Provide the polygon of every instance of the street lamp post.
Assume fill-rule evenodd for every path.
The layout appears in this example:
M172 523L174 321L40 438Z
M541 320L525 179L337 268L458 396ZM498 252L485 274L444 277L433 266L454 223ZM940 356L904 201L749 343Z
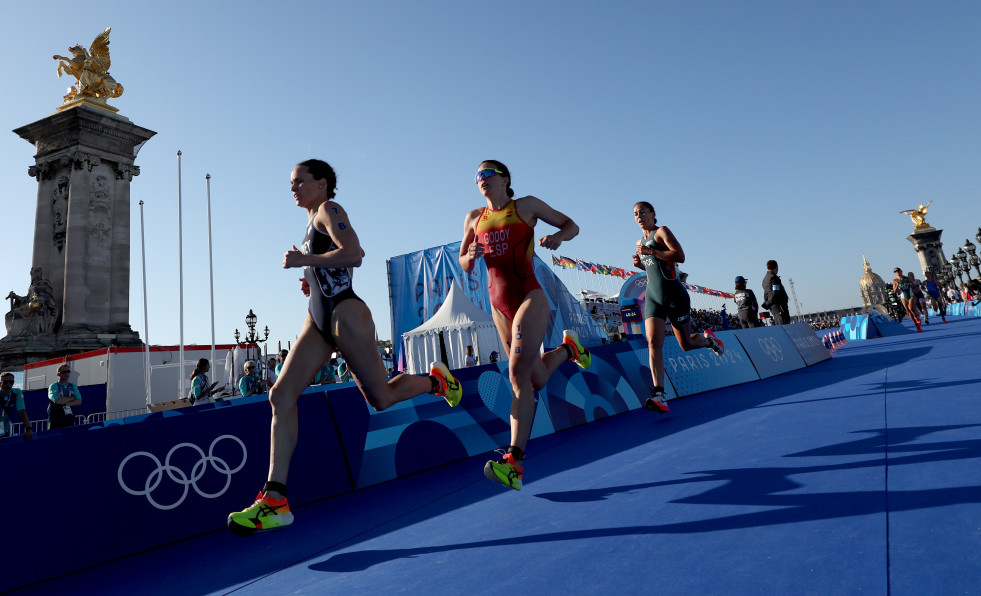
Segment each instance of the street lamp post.
M963 280L961 276L963 272L961 268L959 257L957 254L951 256L953 262L953 266L952 273L957 279L957 285L959 286L963 284Z
M978 268L981 263L976 253L976 246L968 239L965 244L963 248L969 254L968 260L969 264L974 267L978 273L980 279L981 277L981 269Z
M246 355L247 359L251 360L250 348L250 344L256 344L267 341L270 332L268 326L263 329L264 337L260 338L256 332L257 317L251 308L248 314L245 318L246 325L248 329L248 333L244 337L244 342L240 342L241 335L238 329L236 329L234 335L237 345L244 345L246 349Z
M969 282L971 281L970 270L968 258L966 253L963 247L958 250L957 254L962 271L967 275Z

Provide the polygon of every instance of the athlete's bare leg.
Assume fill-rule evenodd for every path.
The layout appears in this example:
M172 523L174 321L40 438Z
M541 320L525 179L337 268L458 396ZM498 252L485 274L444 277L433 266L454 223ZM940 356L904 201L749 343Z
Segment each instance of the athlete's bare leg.
M565 361L569 359L568 349L561 346L543 355L539 354L547 327L549 309L548 300L542 289L536 289L528 294L512 321L494 308L492 314L502 340L509 350L509 374L513 392L511 415L511 444L524 452L532 428L535 411L534 390L543 387L553 372ZM515 464L521 468L521 460L515 455Z
M337 306L332 314L333 334L337 342L337 346L352 372L352 376L368 403L377 411L385 410L395 404L432 391L432 380L427 376L401 374L388 381L385 368L377 349L375 338L375 328L370 311L366 305L359 300L346 300Z
M664 388L664 362L663 347L665 335L665 320L655 317L647 317L644 322L649 350L649 365L651 370L654 386Z
M348 300L339 304L332 314L333 335L337 340L337 346L330 345L316 328L308 314L300 336L289 353L277 382L269 392L273 413L271 431L271 448L268 480L286 484L290 461L298 439L297 400L313 377L335 348L340 350L351 370L356 383L370 405L376 410L383 410L396 403L432 391L432 381L426 376L400 375L389 381L375 343L375 330L369 309L361 300ZM284 496L275 491L269 491L268 496L278 499Z
M288 354L281 372L276 382L269 392L269 398L272 408L272 416L270 446L270 462L267 480L286 484L290 461L298 439L298 426L297 403L299 396L334 349L319 333L308 313L299 337ZM285 496L271 490L266 495L279 500Z
M704 335L691 333L691 323L687 320L680 324L673 323L672 327L675 335L681 348L686 351L702 348L710 348L712 344Z

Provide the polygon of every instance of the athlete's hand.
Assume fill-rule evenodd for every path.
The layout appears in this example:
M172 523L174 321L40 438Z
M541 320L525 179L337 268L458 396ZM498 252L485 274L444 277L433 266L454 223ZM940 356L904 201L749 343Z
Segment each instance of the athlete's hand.
M539 239L539 245L544 248L551 250L557 249L561 244L562 240L558 239L551 235L547 235Z
M301 281L301 291L306 297L310 297L310 288L309 284L305 278L299 278L299 281Z
M474 240L470 245L468 251L468 257L473 260L483 257L484 253L484 245L476 240Z
M632 254L632 262L635 267L642 267L642 263L640 258L638 254L634 254L633 256Z
M303 266L300 261L304 255L294 244L291 250L285 253L283 261L283 268L293 268Z

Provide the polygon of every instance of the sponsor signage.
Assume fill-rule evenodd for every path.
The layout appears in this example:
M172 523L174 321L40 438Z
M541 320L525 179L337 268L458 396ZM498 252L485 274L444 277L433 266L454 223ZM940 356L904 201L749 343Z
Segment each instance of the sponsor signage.
M748 355L760 378L766 378L805 367L805 363L794 344L782 326L770 326L739 330L738 336L739 340Z
M796 323L794 324L781 326L791 340L795 347L808 367L816 363L832 358L827 349L808 324L804 323Z
M665 371L678 396L684 396L756 380L760 378L749 358L732 331L722 331L715 334L727 346L724 354L721 358L708 348L687 351L683 351L674 337L669 336L664 339L664 357Z

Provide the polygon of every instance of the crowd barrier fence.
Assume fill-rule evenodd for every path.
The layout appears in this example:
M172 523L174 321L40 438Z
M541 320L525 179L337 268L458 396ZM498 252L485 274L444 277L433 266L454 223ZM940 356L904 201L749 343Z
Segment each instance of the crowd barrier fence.
M6 573L0 574L0 592L221 528L229 512L247 507L267 476L270 408L265 394L188 408L157 412L36 434L33 442L15 438L0 441L7 479L16 479L31 495L32 508L44 515L9 515L5 535L52 538L24 540L4 555ZM311 387L299 398L299 440L290 468L290 502L295 507L500 448L509 443L510 387L506 362L454 370L465 391L459 407L449 408L441 398L425 394L378 413L369 408L356 387ZM683 353L672 338L665 340L665 361L670 399L783 374L832 357L805 323L718 333L727 348L722 358L706 348ZM592 366L585 371L570 363L563 364L540 393L532 434L535 438L643 407L651 382L646 341L634 340L594 347ZM71 557L49 557L52 543Z

